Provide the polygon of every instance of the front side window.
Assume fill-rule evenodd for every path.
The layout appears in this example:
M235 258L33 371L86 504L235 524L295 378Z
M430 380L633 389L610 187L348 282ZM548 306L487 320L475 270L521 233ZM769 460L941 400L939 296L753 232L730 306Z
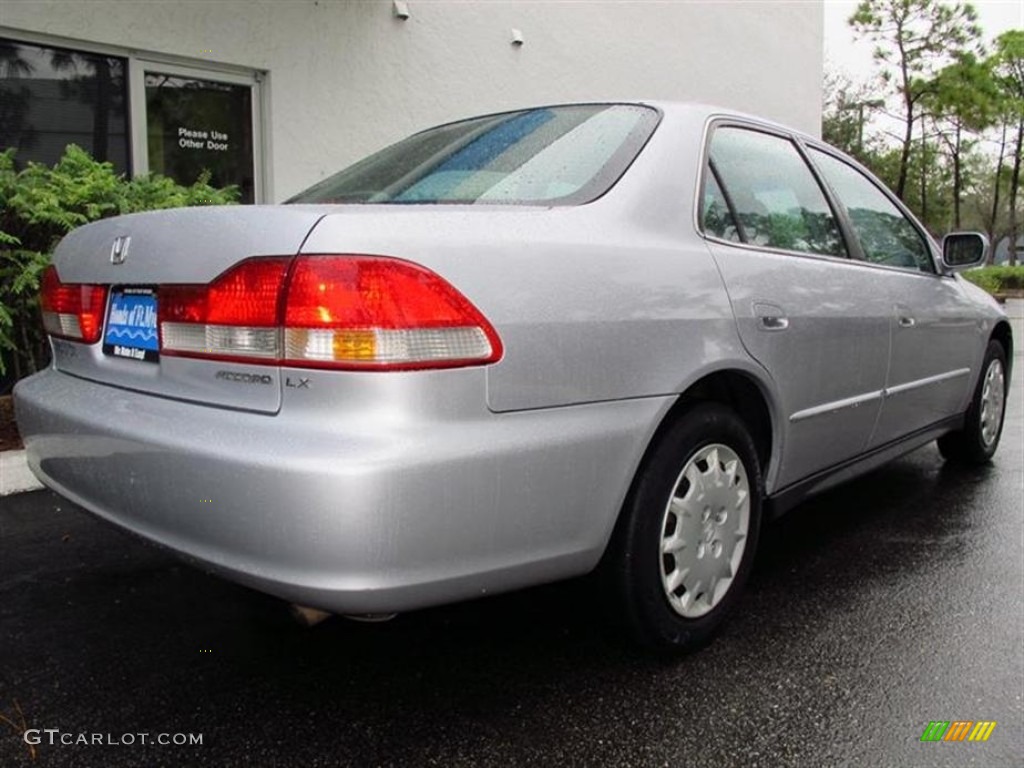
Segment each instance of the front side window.
M849 218L867 260L874 263L931 273L935 270L928 248L919 231L891 200L872 182L856 169L824 152L811 148L812 158L848 213Z
M710 173L705 173L706 185L717 178L737 220L739 232L746 243L763 247L834 256L847 256L846 249L836 219L811 171L791 141L781 137L743 128L720 127L713 133L709 155ZM704 207L704 232L715 235L714 207Z
M584 105L542 108L466 120L421 132L365 159L290 199L288 203L357 203L390 204L447 203L568 205L585 203L600 196L615 183L643 147L660 118L654 109L632 105Z
M126 116L127 96L127 61L122 58L0 39L0 149L16 148L16 162L20 165L30 160L52 165L60 158L68 144L74 143L88 152L97 160L111 162L118 172L129 171L129 135Z

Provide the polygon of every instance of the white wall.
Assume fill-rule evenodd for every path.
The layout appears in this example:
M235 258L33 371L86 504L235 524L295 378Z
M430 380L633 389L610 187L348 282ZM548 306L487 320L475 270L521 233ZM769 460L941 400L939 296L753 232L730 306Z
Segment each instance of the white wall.
M0 0L0 25L79 40L267 70L272 155L269 164L274 198L281 200L362 155L436 122L511 107L565 100L612 98L652 98L707 101L760 114L812 133L819 132L822 64L822 0L623 0L618 2L530 0L407 0L412 17L403 22L393 17L390 0L138 0L51 1ZM526 43L518 48L510 44L512 27L521 29Z

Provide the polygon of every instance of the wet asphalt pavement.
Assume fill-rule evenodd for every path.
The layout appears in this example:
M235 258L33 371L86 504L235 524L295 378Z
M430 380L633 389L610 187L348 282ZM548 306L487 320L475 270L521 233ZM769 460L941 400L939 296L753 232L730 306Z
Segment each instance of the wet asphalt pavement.
M599 600L585 580L402 617L384 625L362 625L335 618L309 631L294 624L277 601L207 575L108 526L46 491L0 499L0 714L27 727L118 739L141 732L202 734L202 746L49 745L43 732L34 760L13 725L0 720L0 766L276 765L601 766L1020 766L1024 762L1024 359L1018 351L1002 444L993 465L972 472L944 466L933 445L797 508L767 531L750 586L735 617L708 649L670 664L645 658L621 644L593 615ZM920 736L930 720L992 720L998 723L987 743L921 743Z

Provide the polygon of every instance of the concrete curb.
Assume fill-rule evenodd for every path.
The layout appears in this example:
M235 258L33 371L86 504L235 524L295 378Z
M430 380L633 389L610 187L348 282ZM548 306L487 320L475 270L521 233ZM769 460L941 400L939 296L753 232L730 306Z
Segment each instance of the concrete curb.
M20 450L0 452L0 497L17 493L41 489L42 485L28 468L25 450Z

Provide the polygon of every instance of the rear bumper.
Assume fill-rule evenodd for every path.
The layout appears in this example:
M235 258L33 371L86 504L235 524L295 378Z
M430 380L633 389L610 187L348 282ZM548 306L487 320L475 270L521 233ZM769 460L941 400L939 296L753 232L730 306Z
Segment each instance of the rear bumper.
M374 408L357 395L349 407L284 407L277 415L235 411L166 399L91 382L51 369L20 382L15 391L17 418L25 440L30 467L44 484L95 514L239 582L293 601L347 614L402 611L563 578L590 570L600 557L641 454L671 399L654 398L498 415L458 404L482 401L483 370L388 374L387 403Z

